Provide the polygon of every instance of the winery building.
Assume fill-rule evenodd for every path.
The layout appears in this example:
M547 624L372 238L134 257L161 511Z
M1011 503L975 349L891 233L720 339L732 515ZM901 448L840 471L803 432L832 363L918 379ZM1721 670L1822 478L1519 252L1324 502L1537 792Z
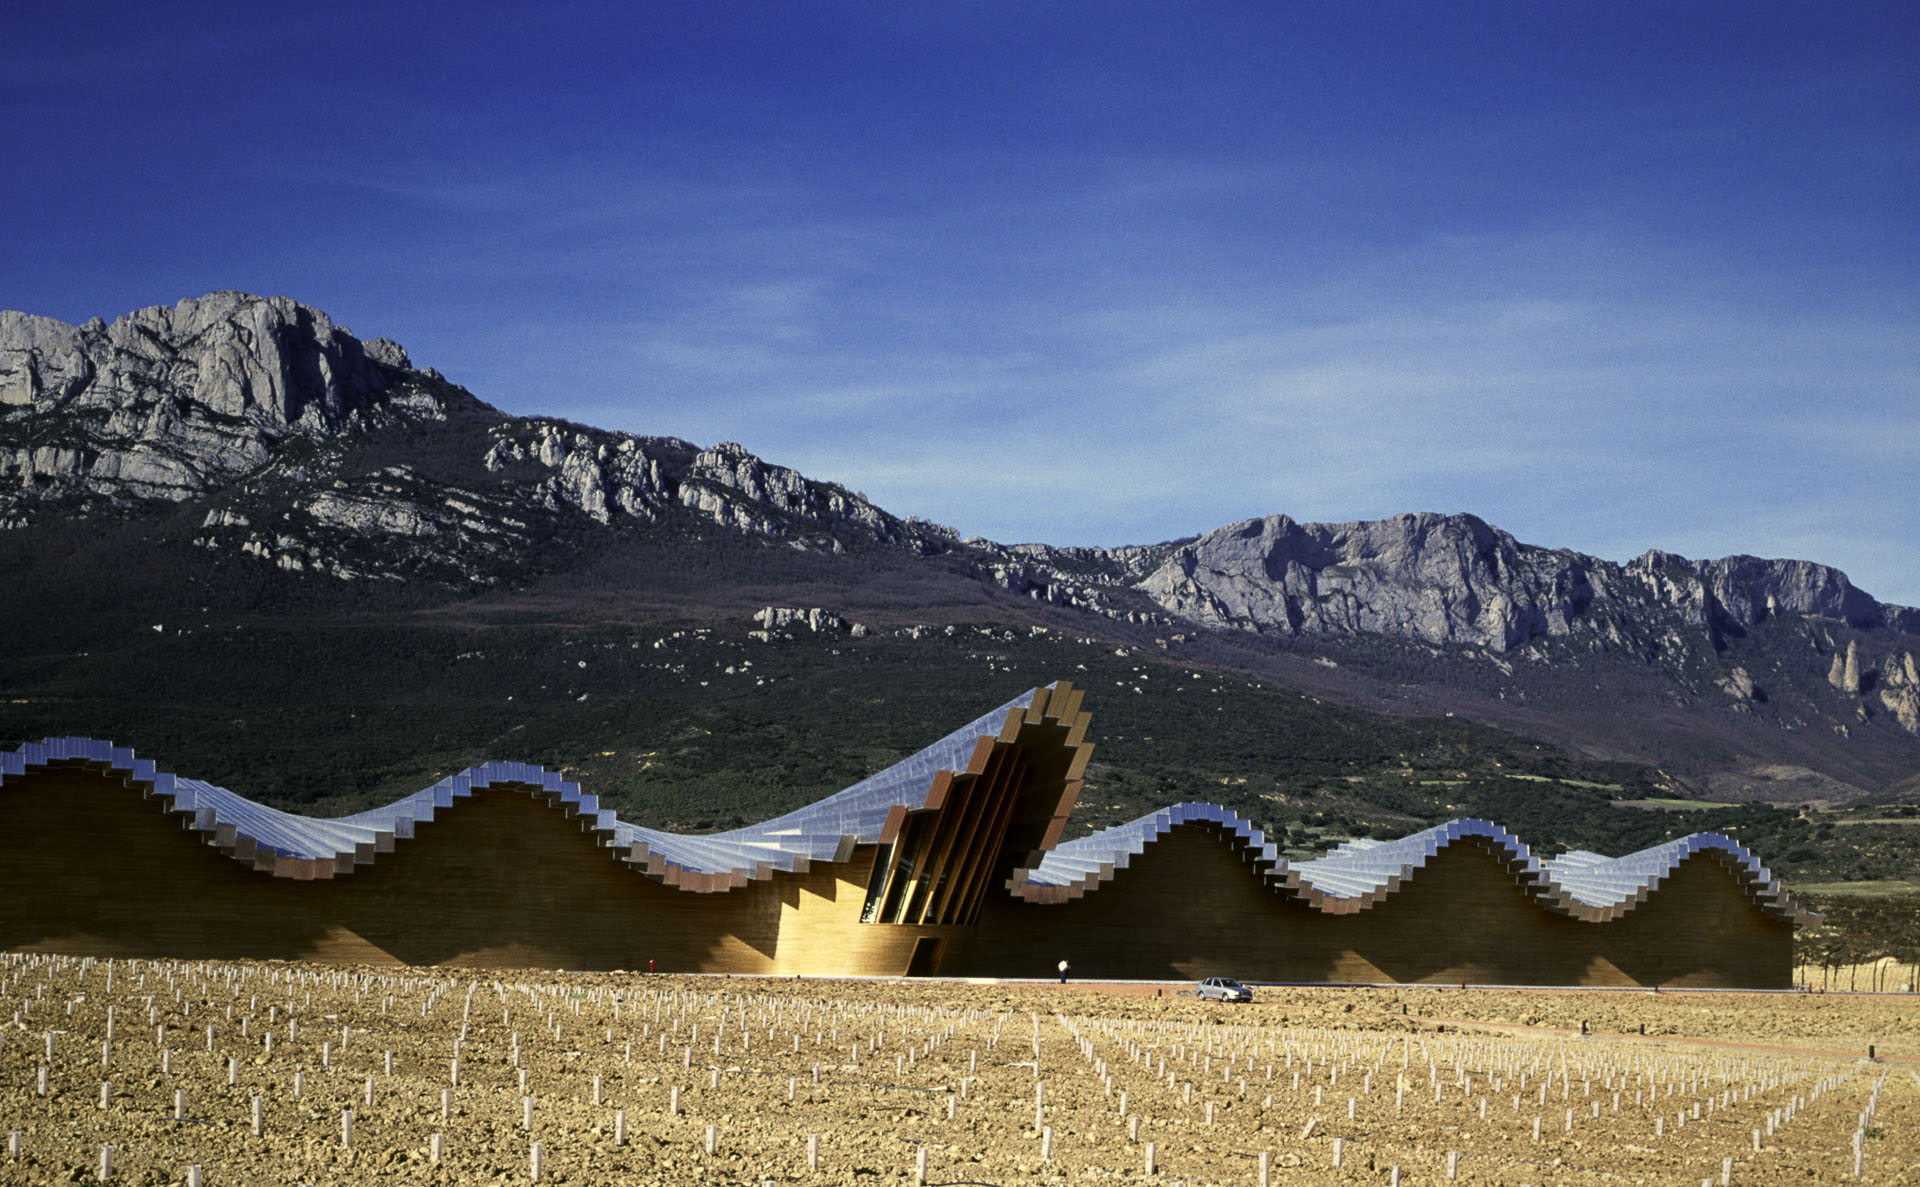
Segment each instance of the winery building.
M1090 836L1062 842L1091 752L1081 691L1064 682L1030 691L870 778L790 814L730 832L688 836L630 825L558 774L521 763L489 763L378 809L330 820L278 811L92 739L51 739L0 755L0 950L147 957L299 959L336 962L766 974L1044 976L1063 958L1081 978L1193 979L1222 973L1254 981L1788 987L1795 925L1808 921L1753 854L1722 834L1699 833L1618 858L1576 851L1545 860L1493 822L1460 819L1392 841L1352 841L1313 861L1290 861L1250 822L1215 804L1183 803Z

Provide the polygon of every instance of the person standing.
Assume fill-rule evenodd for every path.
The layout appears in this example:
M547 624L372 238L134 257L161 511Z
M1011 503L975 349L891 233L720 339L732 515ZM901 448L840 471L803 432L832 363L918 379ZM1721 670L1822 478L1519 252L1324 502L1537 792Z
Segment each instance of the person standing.
M1063 959L1057 965L1060 983L1065 984L1068 978L1069 964L1067 960Z

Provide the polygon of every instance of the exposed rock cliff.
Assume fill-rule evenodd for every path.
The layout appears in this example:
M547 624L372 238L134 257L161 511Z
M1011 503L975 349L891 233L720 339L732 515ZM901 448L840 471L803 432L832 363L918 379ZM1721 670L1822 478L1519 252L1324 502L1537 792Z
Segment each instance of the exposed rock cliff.
M0 312L0 528L20 528L45 516L133 512L146 505L213 500L195 542L293 571L351 579L434 579L457 586L515 580L513 556L567 531L572 516L605 527L651 525L678 515L800 547L839 551L854 540L906 546L924 556L960 546L952 529L890 515L851 491L760 460L736 443L701 448L685 441L608 432L541 418L513 419L487 407L431 370L415 370L403 348L385 339L360 340L319 311L288 300L224 292L81 327L18 312ZM486 427L484 441L450 428L424 447L443 456L429 474L404 463L367 468L356 461L370 433L446 422L455 410Z
M1502 652L1534 638L1590 634L1611 643L1656 645L1661 633L1680 626L1739 632L1777 615L1822 617L1860 628L1905 624L1912 611L1883 606L1851 585L1843 572L1816 564L1738 556L1702 562L1654 550L1624 565L1524 544L1473 516L1423 513L1346 524L1303 524L1278 515L1225 527L1178 547L1139 586L1169 612L1207 626L1288 634L1381 634L1437 644L1465 644ZM1837 657L1835 686L1859 687L1857 655L1850 677Z
M0 312L0 519L14 527L31 519L41 506L187 500L263 466L286 437L322 437L348 428L444 414L443 403L398 345L381 338L364 343L317 311L288 300L225 292L167 307L148 308L106 324L97 319L80 327L16 312Z
M1858 641L1850 641L1844 651L1835 651L1828 675L1828 683L1842 692L1858 693L1862 691L1862 677Z
M837 484L808 479L796 471L765 462L735 443L726 442L704 449L675 438L643 437L584 428L536 418L516 420L496 428L483 464L490 473L518 470L525 476L530 496L549 508L571 508L604 525L628 518L652 523L677 506L726 529L839 551L844 536L885 544L914 543L922 551L936 551L956 539L951 530L895 517Z
M1887 660L1881 673L1877 695L1881 704L1907 731L1920 733L1920 663L1911 650L1893 653Z

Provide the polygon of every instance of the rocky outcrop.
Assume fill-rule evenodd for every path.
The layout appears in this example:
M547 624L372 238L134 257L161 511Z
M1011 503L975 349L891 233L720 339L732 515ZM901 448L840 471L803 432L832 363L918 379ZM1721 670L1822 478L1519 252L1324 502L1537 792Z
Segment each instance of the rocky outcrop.
M852 638L865 638L869 633L868 627L859 623L850 623L839 614L819 607L805 608L768 606L755 613L751 619L759 629L749 634L765 642L778 634L790 637L794 629L801 628L816 634L845 634Z
M443 415L442 406L399 346L383 338L363 342L316 310L288 300L225 292L76 327L48 318L0 311L0 517L24 525L40 505L179 501L200 496L265 464L288 437L322 437L353 426Z
M1716 560L1690 563L1683 558L1672 558L1698 575L1716 620L1745 628L1781 614L1834 619L1862 629L1884 625L1884 608L1869 595L1853 586L1844 572L1824 565L1798 560L1774 560L1738 555ZM1649 557L1666 555L1649 552Z
M1587 634L1612 645L1659 647L1666 633L1683 626L1738 633L1776 615L1825 618L1863 629L1906 622L1904 608L1883 607L1835 569L1802 561L1774 561L1742 556L1699 562L1655 550L1623 565L1570 552L1525 545L1473 516L1423 513L1357 523L1311 525L1278 515L1232 525L1175 548L1138 586L1170 613L1207 626L1294 635L1384 635L1435 644L1464 644L1502 652L1532 639ZM1835 680L1847 680L1844 661ZM1857 659L1851 687L1858 689Z
M1859 644L1857 640L1852 640L1844 650L1835 652L1828 676L1828 681L1834 688L1846 693L1857 694L1862 691L1862 679Z
M674 502L673 492L662 471L662 458L691 451L691 447L676 439L645 438L573 428L548 420L520 419L494 428L493 442L482 460L486 471L497 472L516 466L530 466L545 472L530 484L527 494L547 508L569 507L604 525L618 514L651 521Z
M577 427L540 419L522 419L497 427L483 465L494 473L520 467L530 475L530 494L546 507L570 507L605 525L626 517L651 522L676 506L724 528L757 536L794 538L836 551L844 547L838 536L843 532L880 543L921 542L925 552L952 530L897 519L839 485L810 480L796 471L764 462L736 443L722 443L705 450L675 438L640 437Z
M1899 651L1890 655L1881 668L1876 695L1880 703L1904 729L1911 733L1920 733L1920 664L1912 651Z
M1252 520L1221 529L1177 549L1140 587L1169 612L1207 626L1300 634L1387 634L1436 643L1463 643L1503 650L1536 634L1564 633L1595 594L1583 558L1528 549L1474 517L1419 514L1379 521L1338 524L1301 524L1283 515Z
M1761 691L1751 675L1745 668L1736 666L1728 674L1717 681L1717 686L1737 701L1748 702L1762 699Z
M478 492L425 478L406 465L396 465L350 479L340 478L318 484L270 471L232 490L226 502L209 510L192 542L205 549L251 558L287 572L320 575L342 580L394 583L419 579L467 589L507 584L550 530L537 530L524 503L501 491Z
M778 512L794 519L834 525L853 525L882 543L901 538L903 524L864 499L836 485L809 480L796 471L766 463L736 443L724 442L697 453L680 487L680 502L714 516L719 502L730 502Z

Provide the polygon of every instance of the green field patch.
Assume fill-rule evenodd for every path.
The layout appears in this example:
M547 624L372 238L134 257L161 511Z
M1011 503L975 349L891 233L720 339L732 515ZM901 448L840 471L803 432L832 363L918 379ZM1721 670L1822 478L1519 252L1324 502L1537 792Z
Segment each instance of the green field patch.
M1881 879L1841 882L1794 884L1789 887L1794 893L1851 897L1920 895L1920 882L1897 879Z
M1611 806L1619 808L1628 808L1652 811L1700 811L1736 807L1735 803L1706 801L1672 798L1643 798L1639 799L1613 801Z
M1552 777L1534 774L1507 773L1506 778L1532 782L1545 782L1586 789L1618 792L1626 790L1623 785Z

